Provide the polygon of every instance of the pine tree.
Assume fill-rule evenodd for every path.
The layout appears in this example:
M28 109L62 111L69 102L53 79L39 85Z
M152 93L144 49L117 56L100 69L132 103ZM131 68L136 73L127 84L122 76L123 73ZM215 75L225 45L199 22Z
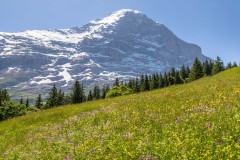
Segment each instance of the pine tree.
M87 98L88 101L92 101L93 99L92 91L90 90L88 95Z
M65 96L64 92L60 89L58 92L58 106L64 105L65 104L64 100L65 102Z
M2 106L2 100L3 102L2 97L1 93L0 92L0 106ZM1 90L0 89L0 91L1 91Z
M35 106L36 108L41 109L43 106L42 97L41 99L41 94L39 94L36 100Z
M142 74L140 78L140 92L143 92L145 88L144 83L144 75Z
M82 103L84 100L85 99L84 95L83 84L82 86L78 80L76 80L72 89L71 100L72 98L72 103L74 104L78 103Z
M71 96L69 95L65 95L64 98L64 104L66 105L67 104L71 104L72 103Z
M211 71L210 76L212 73L212 71L214 64L210 59L209 66Z
M2 106L3 99L2 90L0 88L0 106Z
M217 59L214 64L212 70L212 75L214 75L224 70L224 66L222 61L219 56L218 58L217 56Z
M164 87L170 86L169 85L168 76L166 72L165 71L163 79L164 81Z
M237 63L234 61L232 67L235 68L233 67L238 67Z
M149 91L150 89L149 79L147 74L145 75L144 84L144 91Z
M171 72L168 72L167 74L169 85L173 85L174 83L174 76L173 78ZM174 73L175 73L175 72L174 71Z
M29 108L30 104L29 106L29 100L28 97L25 104L26 108Z
M180 76L180 75L179 71L176 71L174 79L174 84L182 84L183 82Z
M227 63L226 69L229 69L233 67L231 62Z
M134 93L139 93L140 92L140 88L139 79L137 77L135 80L135 84L134 91L135 89Z
M173 66L170 73L170 74L173 79L176 74L175 68Z
M110 89L110 87L108 83L105 88L106 94Z
M206 60L203 64L203 74L208 76L211 75L211 68L209 62Z
M0 105L1 105L3 101L10 101L10 98L7 90L5 89L1 90L3 89L0 89Z
M161 72L159 75L159 88L163 88L165 83Z
M130 88L132 93L136 93L136 83L135 79L132 79L132 88Z
M133 89L134 84L133 80L134 81L132 78L131 81L130 79L127 85L128 88Z
M190 79L191 81L196 80L202 77L203 77L203 70L201 62L197 59L199 58L196 58L191 69L190 74Z
M101 93L99 86L95 86L93 92L93 99L100 99L101 96L100 93L101 95L100 91Z
M21 97L20 102L20 104L23 104L23 97Z
M84 87L82 82L81 88L82 88L81 92L82 98L82 102L86 102L87 100L86 96L84 92Z
M55 83L54 85L51 90L50 89L48 100L47 98L46 106L47 108L51 108L57 106L58 106L58 93Z
M183 64L180 71L180 76L182 79L183 80L184 80L188 77L185 66Z
M121 85L125 85L126 87L126 82L125 84L122 80L121 83Z
M191 71L189 67L187 65L186 70L186 74L188 79Z
M119 79L118 76L115 80L114 86L119 86Z
M159 79L157 75L158 74L153 74L152 79L151 77L151 82L150 89L152 90L153 89L157 89L159 86Z
M101 90L101 98L104 99L105 99L106 95L106 86L104 85Z

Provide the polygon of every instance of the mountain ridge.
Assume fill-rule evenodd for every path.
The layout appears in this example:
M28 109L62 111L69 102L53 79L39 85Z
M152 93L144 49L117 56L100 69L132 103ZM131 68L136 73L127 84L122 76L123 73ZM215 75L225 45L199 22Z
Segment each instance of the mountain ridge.
M187 43L180 39L164 25L154 21L141 12L134 10L124 9L112 13L103 18L94 20L80 27L75 27L68 29L40 30L30 30L14 33L6 33L0 32L0 74L6 76L0 77L0 88L7 88L19 92L38 93L47 92L50 87L55 83L63 89L68 89L74 80L78 79L88 86L92 86L96 84L102 84L111 82L117 77L124 80L147 73L149 74L167 71L173 67L178 68L184 64L190 66L197 56L201 61L210 59L203 55L200 47L194 44Z

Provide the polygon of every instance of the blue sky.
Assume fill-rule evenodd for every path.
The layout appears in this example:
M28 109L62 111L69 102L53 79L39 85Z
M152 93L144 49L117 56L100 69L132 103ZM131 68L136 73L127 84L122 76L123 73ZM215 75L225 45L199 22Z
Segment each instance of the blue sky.
M26 30L39 29L70 28L76 26L80 26L92 20L106 16L114 11L125 8L138 10L144 13L149 17L167 26L171 30L180 38L187 42L198 44L202 49L204 54L212 58L219 56L226 62L231 61L235 61L240 62L240 0L0 0L0 32L14 32Z

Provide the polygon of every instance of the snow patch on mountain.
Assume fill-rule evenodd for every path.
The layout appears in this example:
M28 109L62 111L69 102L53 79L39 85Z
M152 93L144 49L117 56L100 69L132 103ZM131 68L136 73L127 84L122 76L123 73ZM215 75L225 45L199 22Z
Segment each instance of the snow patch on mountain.
M30 84L39 84L37 85L43 84L47 84L52 83L54 82L49 79L45 79L47 78L43 79L39 81L30 81Z
M15 67L9 67L7 71L5 72L8 73L16 73L20 71L22 69Z
M69 63L67 63L61 66L62 67L61 71L62 69L61 73L60 71L58 75L61 76L63 76L63 80L67 81L66 82L66 86L69 82L70 81L74 80L72 78L72 77L68 71L70 67L71 69L72 65Z
M69 59L75 60L79 60L84 58L88 58L89 56L89 54L85 52L80 52L82 53L76 53L72 55L70 55Z

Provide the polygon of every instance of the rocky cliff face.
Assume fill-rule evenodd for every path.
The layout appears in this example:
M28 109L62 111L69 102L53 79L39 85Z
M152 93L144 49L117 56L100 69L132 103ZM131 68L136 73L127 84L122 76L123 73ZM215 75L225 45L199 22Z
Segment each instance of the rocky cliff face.
M113 13L106 17L101 19L94 20L83 26L69 29L43 30L32 30L15 33L4 33L0 32L0 88L8 88L16 92L37 93L41 93L48 92L49 88L55 83L59 87L66 89L77 79L89 86L96 84L102 84L114 80L117 76L124 80L142 74L149 73L162 72L168 70L172 67L179 68L182 64L191 65L197 56L201 61L209 59L203 55L200 47L196 45L185 42L174 35L167 27L152 20L142 13L135 10L128 10L124 9Z

